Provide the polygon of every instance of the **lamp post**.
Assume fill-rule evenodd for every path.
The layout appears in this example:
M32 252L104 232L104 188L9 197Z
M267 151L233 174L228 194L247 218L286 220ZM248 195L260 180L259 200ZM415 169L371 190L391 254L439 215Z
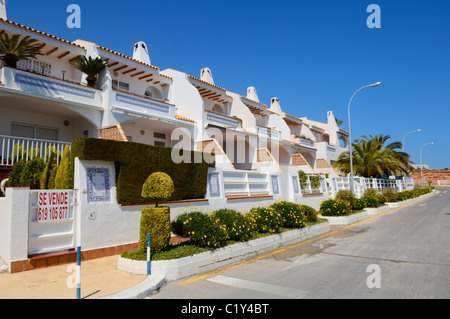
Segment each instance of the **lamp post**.
M422 156L422 150L424 146L428 145L432 145L435 143L433 142L429 142L431 143L427 143L423 145L422 146L420 150L420 159L421 175L421 184L423 188L423 173Z
M373 84L362 87L355 92L351 98L348 105L348 115L349 135L349 143L350 163L350 181L349 179L350 185L350 189L352 193L354 193L353 182L353 168L352 147L351 127L350 114L350 109L351 103L355 95L360 91L365 88L370 87L376 87L382 84L380 83L382 82L378 82Z
M411 133L415 132L419 132L422 130L420 129L416 130L415 130L407 133L404 137L402 143L402 150L404 153L405 149L404 147L405 143L404 143L407 136Z

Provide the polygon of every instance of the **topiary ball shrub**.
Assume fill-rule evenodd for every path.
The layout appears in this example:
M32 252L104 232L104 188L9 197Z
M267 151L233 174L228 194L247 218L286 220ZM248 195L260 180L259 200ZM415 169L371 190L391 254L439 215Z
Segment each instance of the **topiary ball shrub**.
M215 211L211 214L211 218L215 223L224 225L229 239L236 241L246 241L250 239L253 235L255 226L250 219L246 217L240 213L232 209L220 209Z
M154 252L163 250L169 246L171 233L170 220L170 211L169 207L151 207L147 208L142 209L140 224L139 250L142 252L145 252L147 248L147 234L150 234L151 237L150 244L151 251Z
M306 219L303 213L302 207L298 204L292 202L284 201L278 201L269 206L277 212L281 214L283 221L282 227L291 228L301 228L305 226L305 221Z
M255 230L259 233L277 233L281 232L281 228L283 224L283 218L281 214L274 209L270 207L258 207L250 210L248 214L248 218L255 224Z
M153 201L155 201L155 207L158 207L158 203L161 201L165 201L173 195L174 191L174 184L170 176L162 172L155 172L149 176L146 180L143 185L141 194L143 198Z
M351 213L351 209L347 203L343 201L339 200L331 199L327 199L320 204L320 210L319 210L322 216L345 216L350 214Z

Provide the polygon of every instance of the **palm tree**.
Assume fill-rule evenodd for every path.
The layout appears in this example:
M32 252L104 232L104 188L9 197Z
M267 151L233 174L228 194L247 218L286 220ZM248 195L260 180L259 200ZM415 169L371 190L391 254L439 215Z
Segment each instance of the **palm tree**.
M33 39L28 36L26 36L21 39L19 34L12 35L11 38L5 31L0 37L0 50L1 60L5 61L6 65L12 67L17 68L17 61L25 59L25 60L29 59L34 58L38 55L43 55L41 51L41 45L38 40Z
M97 79L97 75L101 72L107 67L107 63L103 59L99 57L93 58L90 55L89 57L83 56L79 56L74 59L71 63L74 67L82 72L87 75L86 80L89 87L94 87Z
M409 154L396 150L402 148L402 142L395 142L385 145L390 136L386 135L377 135L369 137L365 136L361 139L355 141L353 145L353 168L355 174L359 174L364 177L379 177L383 174L390 175L398 175L411 173L412 169ZM346 174L350 173L350 157L348 151L341 154L338 159L333 165L337 169Z

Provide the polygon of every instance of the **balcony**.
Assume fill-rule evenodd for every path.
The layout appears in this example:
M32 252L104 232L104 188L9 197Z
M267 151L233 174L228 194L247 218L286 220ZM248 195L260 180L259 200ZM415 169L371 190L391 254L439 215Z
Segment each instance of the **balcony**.
M266 139L270 139L280 141L281 139L281 132L277 130L262 126L258 125L257 126L257 133L260 138Z
M80 104L98 107L102 105L101 91L97 89L84 86L80 84L44 75L4 66L0 70L0 80L3 84L5 88L20 92L28 93L33 96L62 100Z
M210 124L214 126L218 126L226 128L231 128L238 129L242 128L241 122L240 119L239 119L225 115L210 111L205 110L205 121L206 125Z
M157 100L147 97L115 89L113 90L114 96L114 104L113 109L128 113L131 113L151 117L170 119L174 120L175 118L176 109L174 105Z

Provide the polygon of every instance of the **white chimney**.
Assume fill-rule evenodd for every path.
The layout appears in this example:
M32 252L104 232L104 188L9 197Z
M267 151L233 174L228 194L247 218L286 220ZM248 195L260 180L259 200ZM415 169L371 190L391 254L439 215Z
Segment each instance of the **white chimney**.
M277 97L273 97L271 100L271 108L270 106L269 110L274 112L281 116L284 116L284 114L281 109L280 102L279 104L279 99Z
M257 95L256 89L253 87L249 87L247 90L247 98L254 101L259 103L259 99Z
M6 5L6 0L0 0L0 18L5 19L3 20L7 20Z
M214 82L211 71L209 68L203 68L201 71L200 80L204 81L210 84L214 85Z
M147 45L144 42L140 41L134 45L133 59L134 59L141 62L146 64L151 65L151 63Z

